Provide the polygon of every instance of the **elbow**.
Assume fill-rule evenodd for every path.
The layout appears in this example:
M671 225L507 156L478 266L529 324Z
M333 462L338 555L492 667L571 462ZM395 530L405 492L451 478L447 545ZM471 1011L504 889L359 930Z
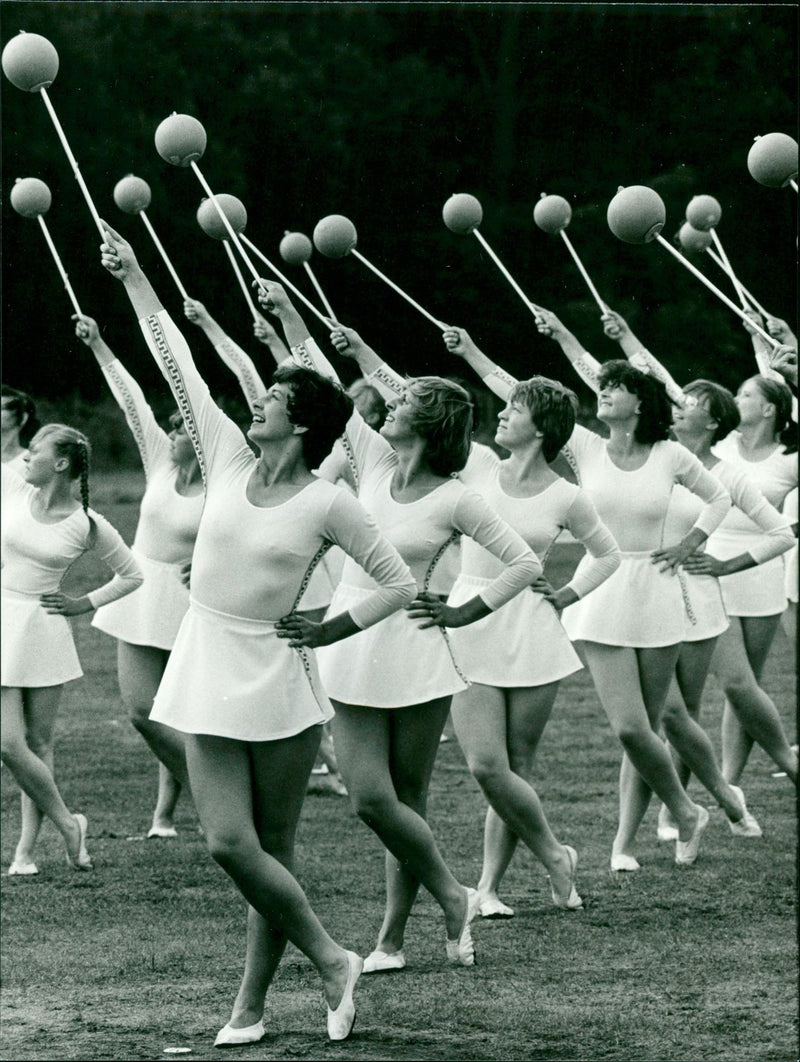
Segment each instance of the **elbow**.
M532 552L526 557L524 561L526 576L526 585L540 577L543 573L543 566L537 555Z
M415 599L418 593L418 588L416 582L413 577L409 577L409 580L405 582L401 585L400 591L402 595L402 602L400 607L404 607Z

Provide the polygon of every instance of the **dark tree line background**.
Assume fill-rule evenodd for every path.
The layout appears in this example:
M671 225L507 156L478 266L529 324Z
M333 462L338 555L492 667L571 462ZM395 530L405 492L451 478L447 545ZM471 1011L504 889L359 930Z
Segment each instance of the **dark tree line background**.
M599 359L617 356L618 347L602 335L598 310L560 240L536 229L531 212L541 192L563 194L574 208L569 234L602 295L682 380L708 375L732 387L753 371L752 350L737 318L658 245L624 246L607 230L606 207L620 185L647 184L659 191L667 206L666 238L675 235L693 194L713 194L724 207L718 234L741 280L771 312L796 324L796 195L756 185L745 166L753 136L777 130L796 136L797 7L525 4L143 3L3 2L1 6L3 45L21 29L48 37L60 53L60 72L49 93L100 213L130 240L168 308L182 320L181 299L140 220L120 213L110 196L117 180L131 171L148 181L154 196L147 213L185 285L241 344L257 354L247 308L221 247L202 233L194 219L203 191L191 171L169 167L154 151L154 129L172 110L193 115L205 125L209 143L200 167L214 190L238 195L248 209L247 236L273 260L285 229L307 232L327 213L344 213L356 224L361 252L438 318L466 327L485 351L520 377L537 372L558 376L589 398L554 344L536 333L533 318L473 237L456 237L442 224L441 208L453 191L476 194L485 209L481 232L531 298L555 311ZM90 354L74 337L67 298L36 222L19 217L7 197L16 177L37 176L50 185L54 203L46 219L84 311L97 318L108 342L148 388L165 395L120 286L99 267L98 236L42 101L3 82L3 381L55 402L100 403L106 390ZM355 260L331 261L314 254L311 264L340 318L357 329L398 368L410 372L456 373L434 326ZM213 390L233 396L236 386L197 332L193 343ZM732 297L723 275L705 255L700 268ZM313 297L302 269L283 265L296 284ZM325 330L307 313L314 334L325 342Z

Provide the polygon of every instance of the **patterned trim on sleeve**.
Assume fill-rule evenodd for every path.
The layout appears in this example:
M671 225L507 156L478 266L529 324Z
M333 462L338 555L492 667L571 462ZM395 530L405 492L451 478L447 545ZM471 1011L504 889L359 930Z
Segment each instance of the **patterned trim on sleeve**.
M197 421L185 386L181 369L170 347L157 315L151 315L144 319L163 364L188 435L196 453L204 486L207 487L206 461L197 425Z
M346 431L339 439L353 477L356 492L357 494L360 486L359 471L354 452L349 438Z
M122 398L124 405L124 414L138 449L146 478L149 474L149 467L148 454L146 446L144 429L133 397L125 381L113 363L105 365L105 372L112 380L118 394Z
M227 338L219 344L217 349L224 354L233 367L249 407L252 409L255 403L263 396L265 389L260 378L253 379L254 369L252 363L239 347Z
M310 562L305 573L291 609L292 613L296 610L309 584L314 571L324 555L332 546L332 542L324 541Z
M318 371L313 359L306 348L305 343L300 343L291 347L291 352L295 361L303 367L316 372Z
M599 364L592 356L585 352L581 356L572 362L573 367L578 374L596 394L600 391L599 372Z
M508 386L509 388L513 388L519 381L504 370L498 366L495 366L491 374Z
M395 376L385 370L383 366L379 366L370 376L379 381L395 394L402 395L405 391L405 384L400 382Z
M580 484L581 482L580 474L577 462L571 448L567 445L562 448L559 452L561 456L563 456L575 475L577 483Z

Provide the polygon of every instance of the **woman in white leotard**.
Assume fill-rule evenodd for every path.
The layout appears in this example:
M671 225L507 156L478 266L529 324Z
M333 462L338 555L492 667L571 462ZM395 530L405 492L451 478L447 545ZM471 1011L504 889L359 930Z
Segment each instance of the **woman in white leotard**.
M21 474L24 467L24 457L29 443L41 424L36 415L35 404L28 394L6 385L2 385L2 394L0 398L2 405L2 415L0 421L0 459L4 465L9 463Z
M640 869L630 849L653 790L666 802L680 826L675 859L682 866L694 862L709 812L690 801L681 785L666 747L658 735L664 704L683 638L684 608L680 584L674 572L720 522L730 505L730 496L691 453L666 439L671 422L670 405L663 383L622 361L606 362L600 373L597 417L609 427L608 441L578 426L567 447L581 483L622 550L622 562L616 573L587 598L564 609L563 626L586 660L602 705L625 751L620 774L620 821L612 849L611 866L615 872ZM693 527L680 542L666 546L662 531L671 494L677 483L683 484L705 503ZM500 370L485 370L484 380L499 396L507 398L513 379ZM540 330L562 343L565 334L584 353L554 315L544 310Z
M3 613L2 666L2 758L22 790L22 831L9 874L33 875L39 872L32 854L43 816L51 819L66 843L69 863L80 870L92 867L86 848L87 821L84 815L73 815L65 805L53 776L52 733L64 683L83 675L67 617L83 614L135 590L143 578L130 550L107 521L88 507L89 444L84 434L64 425L52 424L40 429L30 442L21 476L10 463L2 464L2 609ZM77 599L60 592L60 584L69 567L86 551L93 549L116 574L110 582ZM77 483L82 494L80 503L74 497Z
M92 624L117 640L117 675L121 695L133 725L159 760L158 794L148 838L175 837L173 816L182 788L188 784L182 734L149 719L152 704L190 598L184 579L190 563L203 505L203 484L199 464L179 413L172 414L169 433L160 427L139 385L102 339L96 321L85 315L76 316L76 334L92 352L137 444L145 476L145 487L132 548L144 575L144 584L133 594L98 610Z
M308 645L323 645L376 623L410 600L414 588L410 572L354 497L311 474L344 429L352 405L340 389L317 374L295 368L279 370L262 403L256 404L247 439L214 403L183 338L163 308L126 242L108 226L102 264L123 282L151 351L170 384L204 472L207 493L193 557L190 607L182 623L153 708L153 718L184 732L192 792L211 854L229 874L249 904L246 968L229 1023L218 1033L217 1046L257 1041L264 1036L263 1001L289 939L318 967L328 1008L328 1037L345 1040L354 1022L353 989L363 966L359 956L338 946L321 925L293 874L294 837L322 726L333 714ZM338 544L376 579L375 588L350 610L313 626L293 614L317 561L332 542ZM299 622L309 628L296 634Z
M489 448L475 446L461 478L486 499L492 508L520 533L544 563L555 540L566 529L593 557L579 578L556 590L522 593L485 619L451 633L455 652L471 682L469 689L455 695L452 711L456 732L470 768L489 802L484 833L483 871L477 888L483 917L510 917L514 912L497 898L498 885L520 837L548 870L554 904L571 910L583 906L574 884L577 855L574 848L557 842L530 781L534 756L553 707L561 679L582 667L558 618L563 608L594 590L620 566L619 550L582 489L555 474L550 465L574 430L577 398L564 386L541 376L515 385L499 418L495 442L511 454L504 462ZM487 584L497 571L497 561L468 539L463 544L461 572L447 602L454 606ZM474 366L482 354L465 331L451 328L443 336L449 350Z
M406 922L420 884L424 884L445 912L448 961L466 966L475 963L469 923L475 913L477 895L459 884L444 861L425 818L428 785L452 695L468 685L455 662L444 626L457 627L485 616L528 586L542 568L526 544L476 495L451 476L467 463L472 406L464 389L434 376L410 380L405 394L392 402L380 434L370 429L356 412L347 424L346 443L358 469L359 497L408 564L422 592L408 615L398 613L380 626L352 639L345 653L343 644L319 654L322 679L336 709L334 731L340 766L355 811L377 833L386 848L387 907L375 950L366 960L365 972L402 968L406 964L402 948ZM458 535L472 536L502 562L500 574L479 594L441 616L439 599L427 590L438 560ZM268 283L269 294L261 304L278 314L295 357L310 359L321 371L334 372L280 287ZM353 606L369 592L370 584L353 564L347 561L331 609ZM331 335L335 346L353 349L364 344L356 332L341 326Z

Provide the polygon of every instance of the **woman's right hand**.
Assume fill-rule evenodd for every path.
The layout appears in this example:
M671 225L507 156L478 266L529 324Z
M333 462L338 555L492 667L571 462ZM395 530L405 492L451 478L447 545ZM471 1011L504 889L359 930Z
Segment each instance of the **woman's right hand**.
M279 283L262 278L257 281L253 281L253 285L256 289L259 303L264 310L280 318L288 312L294 309L283 286Z
M750 335L755 335L759 334L753 326L752 322L763 328L763 323L761 315L751 308L743 311L747 319L742 318L742 322L745 329Z
M130 244L106 222L102 221L101 223L105 232L105 239L101 246L101 264L117 279L123 282L129 279L132 274L140 271L140 267Z
M96 321L92 318L84 314L76 314L72 315L71 319L76 321L75 334L83 343L90 347L99 339L99 330Z
M619 314L607 307L601 318L605 335L611 339L617 341L621 341L630 331L624 318Z
M796 345L796 339L786 321L771 316L767 316L766 321L766 329L771 336L782 344L792 346Z
M276 338L277 334L275 330L267 320L260 313L258 316L254 317L253 330L255 337L261 342L268 345L272 339Z
M536 326L539 333L557 341L562 337L567 335L567 330L557 316L552 312L542 307L537 307Z
M331 342L341 356L357 361L359 354L366 346L360 335L353 329L336 322L330 336Z
M446 347L450 353L460 357L465 358L476 349L473 341L466 330L458 327L449 327L443 333L442 337Z
M187 297L184 301L183 307L186 318L191 322L200 326L211 321L210 316L203 303L197 300Z

